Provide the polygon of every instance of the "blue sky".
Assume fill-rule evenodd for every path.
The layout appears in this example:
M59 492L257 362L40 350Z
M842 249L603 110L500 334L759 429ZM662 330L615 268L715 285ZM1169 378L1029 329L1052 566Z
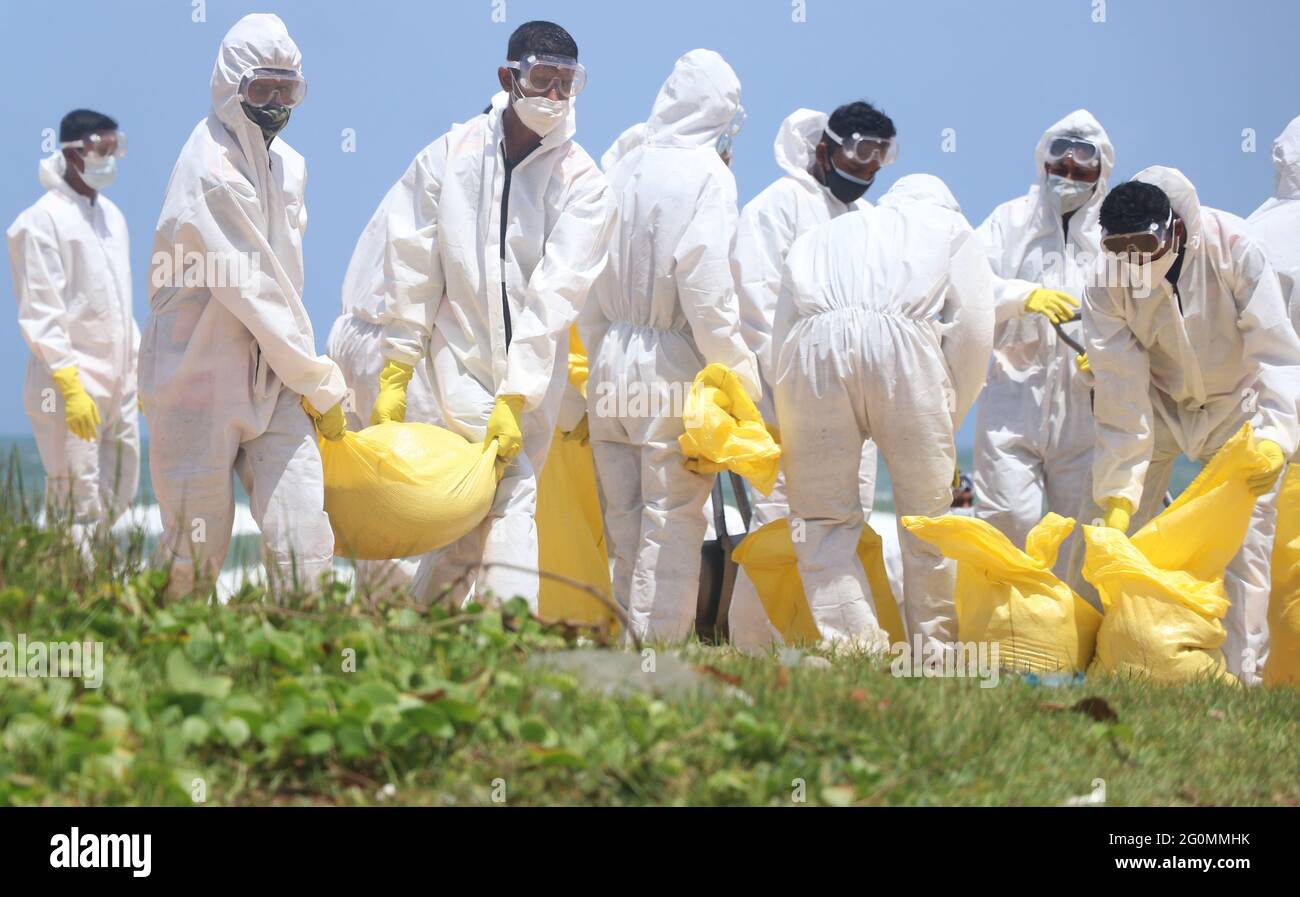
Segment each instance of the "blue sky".
M590 79L578 105L578 140L597 158L624 127L645 118L658 87L679 55L698 46L720 51L741 77L748 121L736 144L734 167L743 203L778 175L770 146L781 119L799 105L827 109L862 96L885 108L899 128L901 155L868 196L878 196L898 176L923 170L945 178L975 225L1003 200L1024 192L1032 177L1032 149L1045 127L1074 108L1087 107L1104 123L1117 147L1117 180L1155 162L1180 167L1197 184L1203 202L1245 216L1272 192L1271 141L1300 110L1294 52L1300 8L1293 0L1249 0L1231 4L1206 0L1025 0L873 2L858 0L661 0L642 4L587 0L400 0L264 2L156 0L105 3L100 0L0 0L6 140L0 143L0 218L6 224L41 194L35 173L44 133L69 109L83 105L113 115L130 135L130 151L109 194L126 215L131 230L136 316L142 327L149 313L145 288L153 228L176 152L209 106L209 79L219 40L232 23L248 12L271 11L282 16L302 50L310 93L283 136L308 159L305 299L321 349L338 308L340 283L356 238L383 194L419 150L450 125L481 111L493 91L510 30L531 18L552 18L574 34ZM27 434L20 389L28 353L16 327L11 277L0 278L7 308L0 339L0 434ZM355 129L356 152L344 153L342 131ZM1256 152L1243 152L1244 129L1255 130ZM942 151L945 128L956 134L956 152ZM191 21L200 5L207 21Z

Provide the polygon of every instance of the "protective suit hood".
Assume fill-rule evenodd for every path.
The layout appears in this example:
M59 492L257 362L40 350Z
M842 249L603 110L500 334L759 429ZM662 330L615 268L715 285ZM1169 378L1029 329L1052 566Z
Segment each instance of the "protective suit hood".
M917 202L927 202L957 213L961 212L960 205L945 183L938 177L924 173L908 174L896 181L876 204L881 207L898 207Z
M239 85L244 75L252 69L262 67L285 69L301 73L301 54L282 20L274 14L250 14L237 21L222 39L211 77L212 113L235 139L242 151L242 160L231 155L230 162L262 192L262 176L268 166L267 147L260 128L244 114L238 92Z
M1088 201L1074 213L1082 221L1097 217L1116 158L1113 145L1101 124L1089 111L1080 109L1072 112L1048 128L1039 140L1034 153L1035 182L1029 191L1035 202L1037 223L1044 229L1055 229L1061 215L1047 187L1047 175L1044 169L1047 150L1051 142L1058 137L1065 136L1081 137L1097 144L1101 151L1101 174Z
M774 142L774 156L777 163L784 172L812 190L830 193L808 171L815 154L815 149L827 125L829 117L826 113L801 107L785 118L780 127Z
M1275 197L1281 199L1300 199L1300 116L1296 116L1276 139L1273 145L1273 157L1275 168Z
M61 152L57 151L39 161L38 170L39 182L44 189L59 191L84 199L71 188L64 178L67 163Z
M1195 188L1182 172L1174 168L1162 166L1151 166L1133 175L1133 180L1155 185L1166 193L1175 215L1183 219L1187 234L1187 246L1192 249L1200 247L1202 230L1201 219L1201 207Z
M731 121L740 106L741 85L736 74L719 54L711 50L697 49L687 53L677 60L671 73L659 91L646 124L645 139L650 145L695 148L713 144Z

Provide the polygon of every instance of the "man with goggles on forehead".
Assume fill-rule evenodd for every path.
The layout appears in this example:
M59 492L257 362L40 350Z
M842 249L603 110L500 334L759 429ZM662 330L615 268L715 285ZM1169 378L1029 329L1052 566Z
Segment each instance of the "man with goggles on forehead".
M783 267L791 245L801 235L844 214L871 206L863 196L868 185L852 181L871 181L881 166L892 163L897 154L894 125L887 115L863 100L840 105L831 114L800 108L784 120L773 143L776 161L784 174L749 202L740 213L731 263L739 301L742 334L759 361L764 391L759 406L765 420L777 429L772 376L771 338ZM744 570L737 574L728 621L732 643L747 649L763 649L777 637ZM790 515L783 475L770 495L751 498L755 528ZM859 474L859 490L864 516L873 508L878 461L875 441L863 441ZM848 134L847 148L836 140Z
M129 507L137 491L140 459L136 377L139 332L133 317L128 235L125 219L116 206L100 193L114 181L117 160L126 154L126 136L111 117L80 108L65 115L60 125L60 151L40 162L39 179L46 192L33 206L22 212L6 232L21 332L31 351L26 373L24 404L46 474L46 501L51 510L70 519L73 538L87 555L91 537L100 524L110 525Z
M1100 253L1101 230L1097 218L1116 156L1104 127L1086 110L1076 110L1047 128L1034 151L1034 180L1027 193L998 206L978 229L994 272L997 326L990 374L976 413L974 452L976 513L1020 547L1045 512L1073 516L1090 469L1095 438L1090 402L1091 378L1084 358L1069 342L1083 343L1083 325L1075 315ZM1077 527L1058 556L1057 573L1064 576L1070 547L1082 537Z
M535 612L538 606L536 503L537 480L553 437L567 382L568 334L605 259L615 207L603 175L573 138L576 128L573 101L586 82L574 39L556 23L525 22L510 37L505 62L496 72L500 88L486 112L456 126L422 150L385 199L383 227L368 228L355 253L370 254L369 240L380 240L385 276L377 286L384 328L381 348L385 359L371 416L372 423L406 419L406 390L416 365L426 365L440 424L495 451L504 470L489 517L472 534L422 559L411 588L418 597L431 597L449 583L459 583L452 600L524 597Z
M657 95L639 143L608 170L609 183L621 210L610 245L609 261L578 324L591 360L587 394L590 438L602 492L614 570L614 595L629 611L631 633L642 639L678 641L693 633L706 519L703 510L715 480L713 471L687 467L678 442L684 430L679 402L650 400L651 414L636 413L634 404L609 401L615 395L682 396L705 365L718 362L730 368L755 400L762 394L757 363L743 339L728 258L737 215L735 178L721 157L731 147L720 139L736 133L742 87L733 69L715 51L696 49L681 56Z
M234 514L233 476L239 475L262 535L263 552L278 581L314 588L320 575L331 569L334 539L323 505L323 472L312 418L325 438L342 438L345 383L337 364L316 352L313 328L302 301L305 163L279 135L305 91L298 48L277 15L257 14L244 17L223 37L211 77L211 111L192 131L172 171L155 235L149 321L141 346L141 389L151 429L151 471L163 518L162 550L172 559L168 592L207 594L228 550ZM211 277L169 276L159 261L197 256L223 268Z
M1177 454L1205 463L1247 422L1258 441L1260 466L1247 483L1258 499L1243 545L1226 570L1224 586L1231 605L1223 622L1228 634L1224 647L1226 667L1248 685L1256 682L1268 649L1266 620L1278 477L1300 440L1296 401L1300 394L1300 340L1291 326L1276 273L1240 218L1200 204L1192 184L1177 169L1150 167L1111 191L1099 211L1107 262L1127 268L1127 276L1089 287L1083 309L1088 353L1095 382L1096 447L1089 486L1078 519L1130 532L1142 527L1160 510ZM1080 542L1071 555L1070 584L1084 596L1096 595L1080 576L1084 551Z

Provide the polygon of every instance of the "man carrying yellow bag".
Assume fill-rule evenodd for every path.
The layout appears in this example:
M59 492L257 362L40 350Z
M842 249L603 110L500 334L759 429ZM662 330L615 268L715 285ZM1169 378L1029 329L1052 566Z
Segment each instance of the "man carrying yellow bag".
M1276 512L1276 484L1285 461L1300 443L1297 401L1300 396L1300 344L1287 313L1277 275L1250 230L1234 216L1201 205L1193 185L1178 170L1154 165L1109 192L1100 209L1105 282L1088 287L1084 309L1087 351L1096 386L1094 408L1098 441L1079 519L1086 523L1101 522L1122 532L1141 526L1157 514L1178 454L1206 462L1247 422L1254 428L1264 460L1249 485L1259 499L1239 550L1226 569L1225 588L1231 604L1224 622L1228 633L1224 650L1228 669L1248 684L1259 682L1259 668L1268 651L1266 612L1269 593L1269 566ZM1081 575L1083 555L1081 542L1072 553L1067 578L1074 589L1092 601L1092 587Z
M1207 676L1233 678L1225 669L1224 645L1227 634L1221 622L1230 608L1224 575L1253 522L1258 493L1252 483L1270 463L1247 424L1217 453L1178 499L1129 539L1116 527L1085 526L1084 535L1087 553L1082 573L1099 591L1106 612L1097 639L1097 655L1090 672L1146 675L1168 683Z

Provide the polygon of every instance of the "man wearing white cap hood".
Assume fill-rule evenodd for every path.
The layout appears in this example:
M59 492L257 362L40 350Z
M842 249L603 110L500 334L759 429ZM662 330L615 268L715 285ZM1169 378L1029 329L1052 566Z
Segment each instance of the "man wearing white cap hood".
M141 347L141 391L151 427L151 472L163 519L163 548L172 558L169 591L179 595L195 589L197 575L204 589L222 566L229 545L234 512L233 473L237 473L247 491L273 577L310 588L331 565L334 539L324 508L323 474L310 415L319 419L322 435L342 437L344 381L337 364L316 352L312 325L302 302L305 162L277 135L305 93L300 52L277 15L257 14L244 17L223 38L211 79L212 110L193 130L173 169L155 234L149 317ZM174 257L185 259L185 272L162 270Z
M1225 571L1224 588L1231 603L1223 624L1228 633L1223 649L1227 669L1249 685L1257 682L1268 651L1266 619L1279 473L1300 442L1297 402L1300 391L1300 341L1288 318L1278 278L1244 220L1200 204L1194 186L1176 169L1153 165L1110 192L1099 212L1106 262L1127 270L1129 276L1088 288L1084 311L1088 353L1094 377L1097 436L1091 479L1078 519L1132 532L1159 512L1177 455L1205 462L1248 421L1267 464L1251 475L1247 483L1258 499L1241 549ZM1077 542L1070 563L1071 586L1089 598L1096 592L1081 579L1084 545Z
M789 252L777 309L772 346L778 415L783 425L784 462L792 515L805 521L805 539L795 544L800 574L812 613L823 639L875 651L888 646L856 550L865 516L858 494L859 446L868 436L876 441L894 485L904 569L904 617L910 639L920 637L927 650L940 648L957 636L953 594L956 567L937 550L900 527L904 515L938 516L946 513L952 501L951 483L956 463L955 433L985 382L993 327L992 276L981 244L942 180L919 174L902 177L875 207L840 217L800 237Z
M1098 214L1114 163L1114 149L1102 125L1086 110L1076 110L1048 128L1034 149L1035 182L1027 194L998 206L977 230L986 246L994 274L997 328L989 379L977 409L974 451L976 512L1022 549L1030 530L1047 511L1070 517L1077 511L1092 458L1094 433L1087 362L1065 339L1083 344L1083 325L1074 314L1101 255ZM1069 547L1060 552L1057 571L1064 576ZM1066 546L1082 537L1077 527Z
M580 335L591 356L588 386L589 431L605 506L606 526L614 555L614 596L628 608L632 631L641 638L684 639L693 629L703 540L707 526L703 510L714 476L686 469L677 438L684 432L680 402L698 372L710 362L730 367L755 400L762 394L757 363L742 339L728 256L736 219L736 181L720 155L719 141L734 134L741 111L739 81L730 66L713 50L693 50L680 58L658 94L643 132L607 173L621 212L611 243L609 264L593 291L593 300L579 320ZM649 402L632 401L638 393Z

